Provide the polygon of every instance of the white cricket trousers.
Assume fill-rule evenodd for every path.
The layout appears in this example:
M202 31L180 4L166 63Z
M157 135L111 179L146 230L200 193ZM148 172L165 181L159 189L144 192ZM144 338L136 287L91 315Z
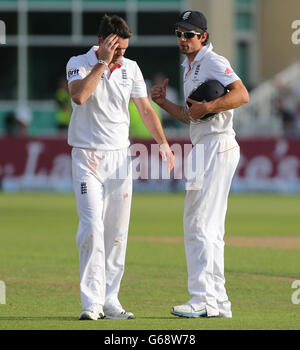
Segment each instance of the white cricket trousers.
M233 176L238 164L240 153L239 145L233 136L224 134L205 137L201 143L204 147L204 168L202 173L198 175L196 183L187 183L187 187L184 212L184 237L188 276L188 290L192 298L188 303L197 309L206 306L208 316L231 315L231 304L228 298L225 287L224 266L224 249L225 219L227 208L227 201ZM192 158L196 156L192 149Z
M124 271L132 192L132 183L131 160L128 154L128 149L112 151L104 151L72 148L72 172L74 189L76 197L79 222L76 240L79 252L80 276L80 291L82 306L84 310L92 309L94 304L105 306L120 306L118 295L121 281Z

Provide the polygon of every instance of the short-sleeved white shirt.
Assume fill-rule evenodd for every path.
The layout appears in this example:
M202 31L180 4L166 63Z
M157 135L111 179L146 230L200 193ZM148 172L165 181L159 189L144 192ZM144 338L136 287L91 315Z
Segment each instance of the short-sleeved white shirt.
M227 86L235 81L240 79L233 71L228 60L212 51L212 44L203 47L198 53L193 62L189 65L187 57L182 64L184 68L184 95L186 99L191 93L194 90L201 84L208 80L218 80L223 86ZM233 127L233 109L219 113L213 119L199 123L190 122L190 137L193 145L200 143L202 138L208 135L219 134L228 134L235 135Z
M136 62L123 57L118 68L111 73L109 69L106 69L102 76L96 89L92 94L82 105L78 105L72 102L73 110L68 131L68 144L74 147L104 150L115 150L127 148L130 144L129 137L129 130L130 118L128 108L130 98L138 98L147 97L147 91L143 76ZM66 70L68 83L76 80L85 78L91 71L94 66L98 61L96 56L97 46L94 46L85 54L73 57L68 61Z

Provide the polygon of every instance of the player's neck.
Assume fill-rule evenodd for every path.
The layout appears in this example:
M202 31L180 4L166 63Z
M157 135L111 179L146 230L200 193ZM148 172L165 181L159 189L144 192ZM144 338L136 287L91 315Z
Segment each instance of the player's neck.
M195 52L189 54L186 54L187 58L189 62L190 65L192 62L193 62L199 51Z
M186 55L189 62L190 65L194 60L197 55L201 50L203 47L202 45L201 48L198 50L191 53L187 53Z

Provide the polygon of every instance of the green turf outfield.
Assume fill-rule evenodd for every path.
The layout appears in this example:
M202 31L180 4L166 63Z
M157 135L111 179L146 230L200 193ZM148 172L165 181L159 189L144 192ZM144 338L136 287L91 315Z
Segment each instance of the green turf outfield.
M184 194L134 194L125 272L120 293L120 301L126 309L135 313L136 320L119 320L77 321L81 308L79 294L79 271L75 238L77 219L74 195L56 194L0 194L0 279L6 283L6 304L0 304L0 330L27 330L31 329L68 330L191 330L222 329L300 329L300 304L293 304L291 298L294 291L291 287L293 280L300 280L300 251L297 245L288 248L244 245L226 245L225 262L228 294L232 302L233 319L181 319L173 316L168 312L171 306L186 302L189 298L186 287L187 281L184 248L182 242L182 214L184 202ZM269 236L295 238L295 243L300 237L300 196L250 195L231 195L229 200L228 215L226 226L228 238L238 236L242 238Z

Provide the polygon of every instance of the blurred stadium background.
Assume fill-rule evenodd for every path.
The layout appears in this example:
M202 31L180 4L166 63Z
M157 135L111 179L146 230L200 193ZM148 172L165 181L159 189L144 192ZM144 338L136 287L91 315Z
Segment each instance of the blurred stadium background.
M299 21L300 0L195 0L44 0L0 0L0 19L5 25L6 35L0 46L1 77L0 92L0 178L2 191L44 190L66 192L72 192L70 150L66 141L66 133L70 111L69 98L65 88L65 66L71 56L84 53L97 42L97 29L102 14L117 14L125 18L134 34L125 56L138 61L149 86L165 77L169 78L170 86L169 90L170 98L179 103L183 103L181 62L183 58L178 51L176 39L173 32L173 25L181 11L187 9L201 10L207 15L210 37L215 51L228 58L250 92L251 100L246 106L236 110L234 123L241 149L242 157L231 190L236 192L263 191L289 193L300 193L300 43ZM188 128L175 122L161 111L158 111L170 143L189 144ZM184 188L181 181L137 181L134 185L137 191L180 191ZM136 118L136 111L131 107L132 126L131 131L132 142L143 141L149 148L151 140Z

